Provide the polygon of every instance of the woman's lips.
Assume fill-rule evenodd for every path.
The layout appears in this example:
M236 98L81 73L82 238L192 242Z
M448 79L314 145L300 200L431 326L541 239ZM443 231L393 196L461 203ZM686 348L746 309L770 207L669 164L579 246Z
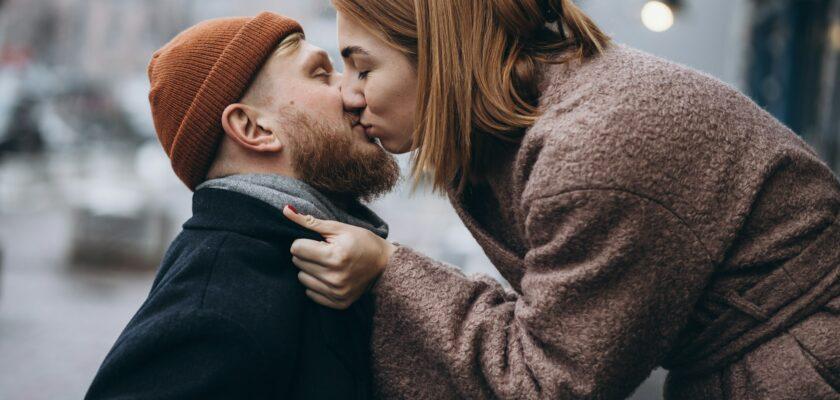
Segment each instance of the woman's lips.
M366 136L371 139L374 139L378 138L375 133L374 128L372 125L363 125L365 124L361 125L364 127Z

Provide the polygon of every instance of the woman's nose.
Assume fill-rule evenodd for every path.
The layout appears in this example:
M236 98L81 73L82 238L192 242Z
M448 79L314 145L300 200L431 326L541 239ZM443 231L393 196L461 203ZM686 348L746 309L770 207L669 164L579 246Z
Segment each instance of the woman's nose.
M340 90L345 110L352 111L356 111L364 109L366 106L365 96L358 85L353 85L353 83L348 81L347 77L345 76L341 83Z

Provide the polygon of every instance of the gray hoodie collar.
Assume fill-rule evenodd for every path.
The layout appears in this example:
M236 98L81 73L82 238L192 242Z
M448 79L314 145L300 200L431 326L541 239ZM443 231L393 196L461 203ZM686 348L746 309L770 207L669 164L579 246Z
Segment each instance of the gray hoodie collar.
M271 205L281 210L287 205L292 205L300 214L311 215L319 219L333 220L367 229L386 239L388 235L388 225L371 210L356 200L345 209L339 208L327 197L309 185L299 180L287 176L268 174L240 174L206 181L198 186L196 190L207 188L227 190L235 192L255 198Z

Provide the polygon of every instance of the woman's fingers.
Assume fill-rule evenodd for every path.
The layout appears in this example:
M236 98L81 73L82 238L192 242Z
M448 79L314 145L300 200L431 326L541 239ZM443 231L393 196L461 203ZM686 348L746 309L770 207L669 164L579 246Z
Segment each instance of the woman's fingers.
M337 301L341 300L334 295L333 290L327 283L322 281L316 277L304 271L298 272L298 278L301 283L308 289L320 294L323 296L328 298L332 301Z
M288 206L283 209L284 215L292 221L321 234L326 241L303 239L295 240L291 247L293 262L304 274L299 275L299 280L308 288L307 295L319 304L336 309L345 309L368 290L371 284L382 272L391 256L396 250L396 246L379 237L368 230L334 221L319 220L296 213L294 209Z
M339 233L344 225L335 221L324 220L318 219L310 215L305 215L299 214L290 206L288 205L282 210L285 217L303 227L316 232L325 237L331 236Z
M314 263L298 259L293 257L293 262L301 271L298 276L300 281L308 288L317 292L336 301L342 301L347 299L350 293L351 288L346 283L345 275L338 271L334 271Z
M327 268L319 264L309 261L305 260L295 257L293 257L292 261L294 265L300 269L308 274L313 276L322 281L326 284L335 288L335 284L331 282L327 278L331 271Z
M353 303L343 302L336 302L318 293L311 290L306 290L306 295L311 299L320 305L334 309L340 310L344 310L348 308Z
M307 261L316 262L316 263L326 259L330 256L331 252L330 244L325 242L307 239L298 239L293 242L289 252L296 257Z

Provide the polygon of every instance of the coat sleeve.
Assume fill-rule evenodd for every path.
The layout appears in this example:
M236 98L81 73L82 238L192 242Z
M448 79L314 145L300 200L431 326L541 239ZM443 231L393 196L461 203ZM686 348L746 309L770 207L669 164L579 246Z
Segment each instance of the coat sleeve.
M265 368L264 354L246 330L235 322L212 312L198 310L192 312L165 315L139 324L124 334L106 358L86 395L86 399L241 399L263 398L267 390L266 377L261 375Z
M625 398L662 361L686 321L711 272L711 263L701 243L681 219L656 201L618 190L578 190L535 199L526 209L526 232L529 248L525 257L521 293L510 293L494 281L469 279L451 267L400 246L373 291L378 299L374 327L374 363L384 396L404 397L406 391L418 396L416 385L407 385L413 377L435 377L442 393L451 392L452 398L535 398L558 399Z

